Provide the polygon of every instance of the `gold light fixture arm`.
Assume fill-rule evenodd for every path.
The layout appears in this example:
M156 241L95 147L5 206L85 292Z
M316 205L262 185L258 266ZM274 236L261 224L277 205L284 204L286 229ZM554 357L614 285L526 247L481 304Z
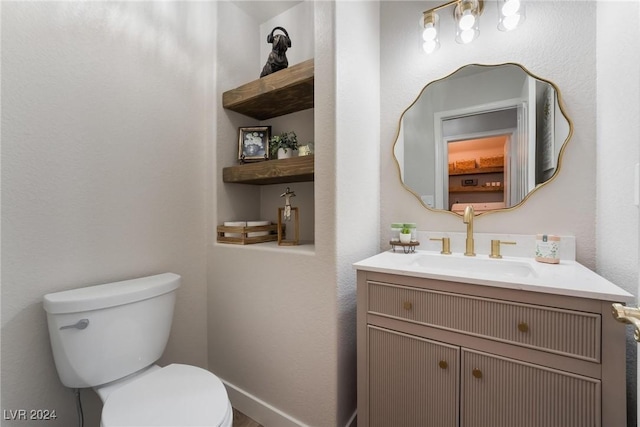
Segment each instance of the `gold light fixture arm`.
M617 321L628 324L632 324L634 327L634 337L637 342L640 342L640 308L628 307L624 306L618 303L614 303L612 306L612 312L613 316Z
M455 4L457 4L461 1L459 0L453 0L443 4L427 10L422 13L425 14L435 12Z
M462 0L453 0L448 2L427 10L423 12L423 16L426 18L428 15L453 5L458 5L462 3ZM484 0L477 0L478 2L477 12L479 16L483 11L484 5Z

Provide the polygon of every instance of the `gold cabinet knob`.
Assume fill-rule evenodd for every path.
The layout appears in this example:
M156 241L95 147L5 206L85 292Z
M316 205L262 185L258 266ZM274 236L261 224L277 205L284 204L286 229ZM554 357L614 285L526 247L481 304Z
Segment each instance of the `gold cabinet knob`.
M408 311L412 310L412 303L409 301L405 301L403 304L403 308Z
M527 323L525 322L520 322L518 325L518 330L521 332L526 333L529 331L529 327Z
M481 370L477 369L473 369L472 372L472 374L475 378L480 379L481 379L483 375Z
M448 363L446 361L442 360L438 362L440 363L438 364L441 369L447 369L448 367Z

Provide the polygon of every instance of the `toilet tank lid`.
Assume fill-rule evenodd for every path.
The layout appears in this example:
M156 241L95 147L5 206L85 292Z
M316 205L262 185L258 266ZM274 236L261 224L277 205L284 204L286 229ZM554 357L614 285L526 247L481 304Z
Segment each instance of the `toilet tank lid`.
M75 289L48 294L44 296L43 307L50 314L72 313L106 308L130 303L143 300L174 291L180 286L180 276L173 273L165 273L157 275Z

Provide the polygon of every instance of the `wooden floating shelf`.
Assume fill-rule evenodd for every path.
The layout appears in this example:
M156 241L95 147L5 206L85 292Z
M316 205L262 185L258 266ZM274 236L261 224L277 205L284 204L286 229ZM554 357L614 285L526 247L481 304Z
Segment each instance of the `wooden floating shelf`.
M504 173L504 167L484 167L486 168L463 169L454 169L449 171L449 176L468 175L476 174L499 173Z
M227 167L223 169L223 182L228 183L238 183L260 185L297 182L308 182L314 180L314 155L307 155L309 156L294 157L288 159L270 160Z
M223 107L259 120L263 120L307 109L314 108L314 60L310 59L243 85L223 93Z
M450 186L449 189L449 193L453 193L476 192L504 192L504 186L491 186L487 187L479 186Z

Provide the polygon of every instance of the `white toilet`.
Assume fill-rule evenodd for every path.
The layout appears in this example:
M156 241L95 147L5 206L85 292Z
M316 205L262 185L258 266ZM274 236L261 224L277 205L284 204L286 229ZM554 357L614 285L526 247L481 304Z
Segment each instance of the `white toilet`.
M93 387L103 402L101 427L125 426L129 427L164 426L231 427L233 418L231 405L225 388L221 381L209 371L194 366L175 364L163 367L154 364L163 353L169 336L172 321L176 290L180 285L180 276L171 272L154 276L48 294L44 296L43 306L46 311L52 348L58 374L63 384L71 388Z

